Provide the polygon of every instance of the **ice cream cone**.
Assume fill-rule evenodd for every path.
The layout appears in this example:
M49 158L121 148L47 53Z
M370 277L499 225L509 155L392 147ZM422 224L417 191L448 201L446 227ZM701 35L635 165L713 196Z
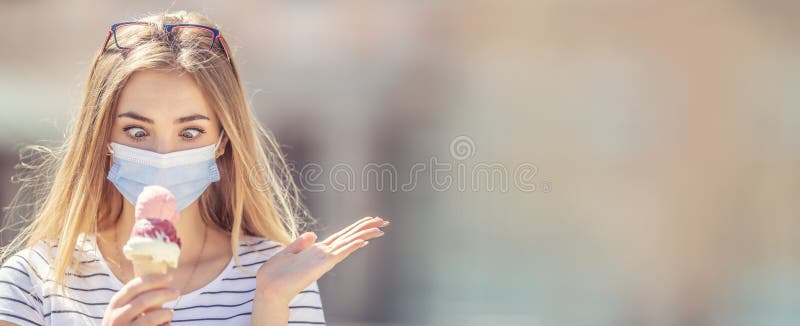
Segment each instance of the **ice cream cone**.
M168 189L156 185L145 187L137 199L135 211L135 219L131 234L123 249L124 255L133 263L135 276L142 276L154 274L166 274L168 267L176 268L179 259L181 242L174 224L179 218L175 198Z
M160 261L159 262L153 261L152 257L146 256L137 255L133 257L132 262L134 270L134 274L138 277L155 274L162 275L167 273L168 263Z

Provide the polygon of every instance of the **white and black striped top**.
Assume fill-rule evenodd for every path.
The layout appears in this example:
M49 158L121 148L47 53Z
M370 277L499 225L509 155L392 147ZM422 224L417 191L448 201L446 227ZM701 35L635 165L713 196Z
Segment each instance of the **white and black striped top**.
M24 249L11 257L0 267L0 319L21 325L100 325L107 305L113 295L124 285L110 270L95 244L94 237L81 235L76 250L85 252L78 270L67 272L65 293L51 291L56 283L47 277L51 259L47 252L54 253L55 246L42 242L32 248ZM183 295L181 299L166 303L165 307L173 308L175 313L172 325L250 325L256 284L254 274L263 263L282 249L280 244L264 238L241 236L238 257L245 270L238 267L232 259L224 271L208 284L197 290ZM314 282L291 301L289 325L326 325L318 285Z

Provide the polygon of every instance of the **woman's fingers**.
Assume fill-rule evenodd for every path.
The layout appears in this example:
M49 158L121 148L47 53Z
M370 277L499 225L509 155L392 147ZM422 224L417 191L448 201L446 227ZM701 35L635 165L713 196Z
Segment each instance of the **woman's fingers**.
M372 238L378 237L384 234L382 230L376 227L366 229L340 238L331 245L331 250L335 252L337 250L349 244L358 240L368 240Z
M340 236L348 232L354 228L362 223L375 219L374 217L365 217L348 226L336 233L332 235L325 239L322 243L326 245L330 245Z
M358 249L368 244L367 240L376 237L381 236L384 232L379 228L388 225L388 221L378 218L366 217L345 228L321 242L315 244L308 233L298 238L313 241L307 246L299 244L305 241L296 241L286 247L290 250L304 248L292 254L276 255L260 267L256 278L258 293L267 293L279 301L288 301L295 296L311 282L318 279Z
M109 304L115 307L120 307L126 304L139 294L143 292L162 287L166 287L171 279L171 275L149 275L142 277L138 277L125 284L118 293L114 296Z
M338 250L333 251L332 261L333 259L333 265L337 264L346 258L352 253L358 249L366 246L369 242L364 240L358 239L360 240L353 241L338 249Z
M123 311L120 317L123 320L130 320L141 314L147 312L149 315L151 309L154 310L160 309L163 304L178 298L179 294L177 290L164 288L164 289L151 290L141 294L127 304L122 307Z
M167 309L163 308L148 312L145 314L135 319L131 324L133 326L155 326L164 324L169 322L173 319L174 313L171 309Z
M371 219L365 220L363 219L355 223L349 227L335 234L327 239L324 243L329 246L334 246L334 244L342 239L350 237L351 235L361 231L365 229L383 226L386 222L382 219L378 217ZM328 240L332 240L329 243Z

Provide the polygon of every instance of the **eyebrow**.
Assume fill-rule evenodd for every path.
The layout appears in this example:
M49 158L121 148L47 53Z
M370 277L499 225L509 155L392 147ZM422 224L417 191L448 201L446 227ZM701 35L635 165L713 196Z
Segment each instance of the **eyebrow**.
M151 124L155 123L152 119L145 117L134 112L129 111L119 114L118 117L125 117ZM210 120L208 117L200 114L191 115L179 118L174 121L174 124L184 123L196 120Z

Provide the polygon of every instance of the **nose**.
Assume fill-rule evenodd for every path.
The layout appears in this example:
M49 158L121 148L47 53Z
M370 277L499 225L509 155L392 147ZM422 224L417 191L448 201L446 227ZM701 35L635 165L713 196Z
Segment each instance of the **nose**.
M152 150L157 153L162 154L171 153L169 152L175 151L174 144L166 137L158 137L155 142L154 147Z

